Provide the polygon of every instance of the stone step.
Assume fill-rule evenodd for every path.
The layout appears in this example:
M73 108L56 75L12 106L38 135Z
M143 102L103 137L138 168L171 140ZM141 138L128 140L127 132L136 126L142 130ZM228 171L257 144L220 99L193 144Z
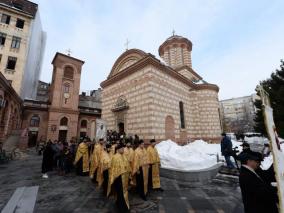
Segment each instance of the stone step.
M20 187L16 189L16 190L4 208L1 212L2 213L24 213L22 212L29 213L33 213L36 200L39 186L33 186L31 187Z

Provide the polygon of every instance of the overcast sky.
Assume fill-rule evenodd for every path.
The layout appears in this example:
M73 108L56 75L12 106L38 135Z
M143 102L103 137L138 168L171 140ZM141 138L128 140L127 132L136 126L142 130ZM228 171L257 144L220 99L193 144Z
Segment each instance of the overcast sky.
M34 0L39 6L43 28L47 33L47 40L41 80L50 82L52 71L51 61L57 51L64 53L70 48L73 56L85 61L81 79L81 91L97 89L102 81L106 79L117 57L125 51L125 44L127 37L130 41L129 48L137 48L153 54L159 58L158 47L172 34L173 28L177 34L188 38L193 44L192 59L193 69L203 77L206 81L219 85L220 89L219 98L224 99L252 94L259 81L268 78L273 71L280 66L280 59L284 59L284 0L269 1L263 0L183 0L92 0Z

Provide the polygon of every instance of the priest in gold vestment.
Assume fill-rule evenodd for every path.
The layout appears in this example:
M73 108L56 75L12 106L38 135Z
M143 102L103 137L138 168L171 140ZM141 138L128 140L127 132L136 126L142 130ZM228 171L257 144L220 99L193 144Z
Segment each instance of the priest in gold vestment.
M128 185L130 173L130 166L128 161L124 155L123 154L124 145L119 143L116 147L116 152L114 156L112 157L111 162L111 166L109 170L109 177L107 195L108 197L111 193L116 195L116 204L120 213L122 213L129 212L130 207L129 205L128 194Z
M149 164L148 155L146 150L144 146L144 142L143 140L139 140L139 146L135 149L133 162L132 163L132 178L136 180L136 188L140 196L143 200L147 200L146 197L148 189L148 174Z
M104 195L107 195L107 190L109 174L109 170L111 165L111 160L110 153L109 153L111 145L107 144L104 147L104 148L101 153L100 159L97 170L97 175L96 179L98 183L98 184L99 189L102 185Z
M96 172L99 164L100 158L101 153L103 149L104 140L102 139L100 139L98 143L96 143L94 147L93 152L90 159L90 175L89 173L91 180L92 178L95 183L96 179Z
M148 186L149 190L151 188L157 190L163 191L161 187L160 180L160 160L158 152L154 145L155 145L155 139L151 139L153 140L150 140L150 144L148 144L147 150L149 162L149 171L148 182Z
M85 138L79 145L77 149L77 150L74 162L73 164L76 166L76 171L77 175L79 175L83 176L88 175L89 171L89 153L88 144Z
M124 154L128 160L130 164L131 166L134 158L134 152L133 148L132 148L130 143L127 143L125 148L124 149Z

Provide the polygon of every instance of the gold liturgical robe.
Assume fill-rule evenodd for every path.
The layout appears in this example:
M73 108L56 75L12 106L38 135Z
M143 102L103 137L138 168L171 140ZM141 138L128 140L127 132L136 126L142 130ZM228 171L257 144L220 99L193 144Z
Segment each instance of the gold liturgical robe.
M74 164L77 164L80 159L83 158L82 160L83 164L82 169L83 167L83 172L89 172L89 160L88 145L84 143L80 143L77 150L75 160L74 159Z
M128 147L124 148L124 154L130 163L131 164L134 158L134 150L131 148L126 148Z
M97 175L96 179L98 183L98 187L102 187L101 186L103 182L103 172L108 169L110 168L111 164L111 159L108 153L104 150L102 150L100 158L100 161L98 165L97 171Z
M156 148L150 145L150 146L147 147L148 158L149 160L150 166L152 166L152 177L153 189L157 189L161 187L160 184L160 177L159 170L160 160L159 155Z
M111 166L109 170L109 177L107 194L108 197L111 191L111 187L117 177L118 178L120 175L122 179L122 185L123 189L124 199L129 209L128 190L128 184L130 172L130 166L128 161L124 155L122 154L117 153L112 157L111 162Z
M90 169L90 178L94 178L93 176L96 171L99 164L100 156L103 149L103 148L100 144L96 144L94 148L93 152L91 156Z
M143 174L144 188L144 193L146 194L148 190L148 179L149 161L147 152L145 148L143 149L139 147L134 151L134 156L132 164L132 175L134 180L135 180L134 176L138 171L139 173L139 168L142 167Z

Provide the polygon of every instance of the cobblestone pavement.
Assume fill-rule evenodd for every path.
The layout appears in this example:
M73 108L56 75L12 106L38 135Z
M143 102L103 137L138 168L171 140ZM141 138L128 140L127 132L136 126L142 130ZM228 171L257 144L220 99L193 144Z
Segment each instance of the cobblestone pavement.
M7 164L0 164L0 209L2 209L8 201L17 187L39 185L39 190L35 207L35 212L40 213L52 212L57 213L78 212L82 213L89 212L107 213L108 212L116 212L113 199L106 199L95 187L90 181L88 177L78 177L73 174L66 176L59 176L53 172L48 179L42 179L40 174L41 162L41 156L36 156L31 150L27 155L23 155L21 159L12 161ZM131 192L129 195L131 208L131 212L164 213L197 213L201 212L208 213L214 212L221 213L225 212L232 213L243 213L243 208L240 190L236 179L223 175L218 175L212 182L205 184L195 184L183 182L179 182L161 177L162 186L165 192L150 192L147 201L143 201L135 194Z

